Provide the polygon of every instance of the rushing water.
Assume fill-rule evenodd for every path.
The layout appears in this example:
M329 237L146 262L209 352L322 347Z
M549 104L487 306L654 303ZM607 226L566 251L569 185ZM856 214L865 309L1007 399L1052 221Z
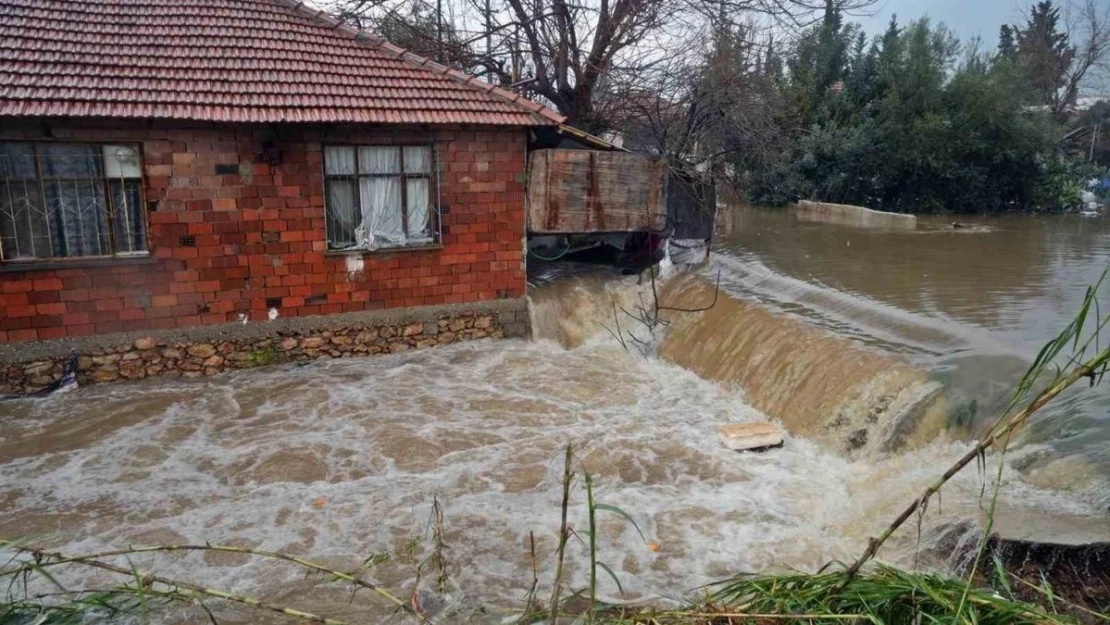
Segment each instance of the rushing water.
M393 552L396 557L366 574L407 598L427 549L433 497L443 504L447 562L460 611L447 622L462 622L480 606L519 607L533 580L532 536L543 593L551 582L559 516L562 448L569 442L577 446L577 470L596 474L598 500L629 512L645 536L618 516L601 512L598 556L618 573L626 593L603 577L601 592L608 599L659 601L686 596L697 586L741 571L816 570L830 560L849 560L968 444L947 425L948 404L991 384L1008 384L1039 335L1023 319L1047 333L1066 313L1086 275L1075 259L1100 247L1093 242L1064 254L1063 230L1096 225L1030 221L1016 237L993 233L891 235L901 250L921 240L914 257L933 278L915 288L897 253L878 253L883 235L797 223L784 214L734 213L713 266L657 285L663 302L691 308L711 302L718 268L724 293L706 313L666 312L666 325L650 330L635 320L638 305L651 301L650 284L632 277L566 279L533 291L537 341L485 341L387 356L263 368L197 380L160 380L92 387L56 397L0 403L0 537L20 536L75 554L132 544L218 542L302 555L349 570L374 553ZM1003 468L1003 514L1061 534L1110 532L1098 467L1106 446L1071 440L1083 424L1084 436L1106 436L1094 401L1078 398L1057 416L1071 426L1042 424L1040 437L1010 453ZM327 587L286 565L233 554L135 556L135 566L359 622L384 622L392 612L373 595ZM912 529L897 535L880 557L903 566L947 567L938 530L959 527L961 540L972 539L981 516L982 477L972 469L954 479L923 521L921 540ZM721 424L771 419L788 431L786 446L764 454L737 454L721 448L715 433ZM1010 275L955 288L977 257L1005 266L996 248L1008 246L1027 275L1068 276L1067 288L1033 287ZM587 547L573 540L568 554L573 588L585 585ZM584 534L587 509L579 481L567 517ZM967 253L961 272L953 249L999 236L994 252ZM230 610L220 622L261 622L267 615ZM954 375L979 368L981 382L953 386ZM201 615L186 609L166 620L190 623ZM1049 320L1027 309L1038 292ZM927 269L929 251L951 270ZM978 291L993 313L969 304ZM71 574L74 583L104 580ZM1069 459L1054 468L1046 457Z
M950 409L976 407L971 431L994 419L1010 398L1016 383L1042 346L1057 335L1075 316L1087 291L1110 266L1110 220L1071 216L957 217L959 227L953 227L953 218L924 217L913 231L862 229L805 221L790 211L740 208L724 211L717 258L723 289L874 351L900 357L945 385ZM1052 451L1027 466L1028 478L1054 487L1075 490L1106 507L1110 502L1110 385L1069 393L1034 419L1023 441L1048 445ZM1099 306L1103 314L1110 312L1110 286L1100 289Z

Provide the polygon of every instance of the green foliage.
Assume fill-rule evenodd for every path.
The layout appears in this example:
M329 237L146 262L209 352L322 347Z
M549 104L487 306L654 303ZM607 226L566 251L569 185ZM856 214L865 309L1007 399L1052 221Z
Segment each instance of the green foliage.
M869 43L856 26L828 18L801 39L787 57L788 75L783 84L785 102L800 125L777 160L759 167L738 158L739 181L753 202L777 205L803 198L862 205L877 209L901 212L990 212L1067 209L1077 204L1077 178L1059 148L1065 131L1039 106L1044 96L1023 67L1023 59L1032 53L1030 30L1003 27L998 53L986 54L973 49L960 56L961 45L943 25L933 25L926 18L901 27L893 18L886 32ZM1058 37L1049 33L1046 40L1058 43Z
M982 625L1040 625L1075 622L1031 605L1000 596L991 590L971 588L965 581L936 574L904 572L888 566L875 566L840 589L845 573L835 572L817 575L741 576L722 584L711 599L715 604L726 606L742 605L750 613L775 614L823 615L825 619L799 619L795 622L837 622L834 615L858 615L861 622L907 625L919 623L976 623ZM966 598L961 607L961 597Z
M1054 104L1057 91L1066 85L1067 72L1075 57L1076 51L1069 43L1068 33L1060 32L1060 9L1049 0L1044 0L1033 6L1025 28L1021 29L1014 28L1017 46L1017 58L1027 74L1031 86L1037 94L1041 104L1049 105Z
M248 357L248 362L253 366L262 366L274 363L281 359L282 354L271 342L264 347L255 349L251 351Z

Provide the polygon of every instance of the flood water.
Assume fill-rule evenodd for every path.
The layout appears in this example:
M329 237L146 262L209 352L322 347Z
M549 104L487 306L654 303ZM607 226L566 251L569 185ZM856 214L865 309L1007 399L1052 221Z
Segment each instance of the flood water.
M366 576L408 598L428 551L433 498L443 505L445 553L456 611L445 622L490 622L490 614L521 605L537 568L541 593L549 593L559 522L563 447L576 445L576 471L595 474L598 501L620 507L635 519L644 536L617 515L600 512L599 557L619 575L625 594L603 575L600 592L606 599L668 601L690 596L698 586L740 572L797 569L815 571L831 560L852 560L904 505L968 448L969 427L951 427L951 406L977 399L985 413L1071 311L1110 258L1110 229L1095 221L1023 218L984 222L991 231L898 233L862 231L798 221L788 213L729 212L712 265L670 278L658 288L663 303L693 308L711 301L718 270L724 292L705 313L666 313L667 325L650 331L634 319L637 304L650 300L650 283L633 277L578 277L539 286L532 292L538 341L484 341L387 356L263 368L196 380L154 380L89 388L49 398L0 403L0 537L20 537L74 554L132 545L214 542L286 552L352 570L373 554L394 553L393 559L366 571ZM1105 393L1071 396L1003 460L1001 508L1018 533L1109 537ZM137 567L355 622L403 622L383 600L305 577L296 568L237 554L134 556ZM898 534L879 555L888 563L942 569L954 564L935 550L944 529L973 541L982 518L982 476L972 468L953 479L921 525ZM785 447L762 454L729 453L716 439L720 424L764 420L776 421L788 432ZM588 547L573 539L568 552L571 587L585 587ZM567 518L580 535L586 530L585 494L577 480ZM222 608L221 623L282 622L258 612ZM158 618L166 623L193 622L204 614L185 608ZM63 578L74 584L104 583L105 577L69 571Z
M1072 215L920 217L916 231L852 228L805 220L790 211L737 208L725 211L717 247L722 286L731 293L802 320L831 334L911 363L945 386L951 407L976 407L972 432L995 419L1012 396L1014 387L1040 349L1074 319L1086 292L1110 266L1110 220ZM1107 506L1110 502L1110 385L1069 393L1033 419L1022 441L1049 444L1052 452L1030 469L1033 479L1053 480ZM1104 316L1110 309L1110 286L1103 285L1097 302Z

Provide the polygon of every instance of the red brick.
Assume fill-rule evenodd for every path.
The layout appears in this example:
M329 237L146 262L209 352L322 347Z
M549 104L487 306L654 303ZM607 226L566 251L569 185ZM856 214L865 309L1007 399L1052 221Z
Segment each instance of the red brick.
M123 302L122 298L110 298L108 299L104 299L96 300L96 311L120 311L123 307Z
M345 258L326 256L321 144L330 140L321 129L291 129L284 140L282 165L255 164L253 176L214 176L214 164L255 158L263 135L243 127L197 129L160 127L158 123L123 122L115 131L143 141L148 199L159 203L148 219L154 264L23 272L0 278L0 341L27 340L11 333L45 323L50 335L63 328L73 336L107 331L114 327L169 328L178 325L221 323L236 316L244 301L264 315L266 297L283 297L283 317L523 295L524 186L515 176L524 171L524 132L518 129L403 131L375 128L343 130L343 141L397 143L428 140L428 132L439 133L436 142L446 167L440 190L442 202L453 209L443 220L448 227L443 250L363 255L367 270L355 279L347 277ZM79 122L55 128L70 141L110 140L107 129L84 129ZM315 294L328 294L327 303L304 305L304 300ZM171 186L170 175L188 176L185 186ZM194 236L194 248L180 245L182 236ZM12 317L10 309L25 314L34 306L36 316ZM490 165L483 172L469 166L476 162ZM472 179L459 183L460 171Z
M110 322L94 323L95 330L97 334L103 334L121 332L123 331L123 324L117 321Z
M67 326L86 324L90 323L90 314L83 312L72 312L62 315L62 323Z
M67 306L63 303L50 303L48 304L41 304L37 305L37 312L41 315L61 315L67 312Z
M13 342L29 340L36 340L38 337L38 331L35 329L22 329L18 330L14 330L8 331L8 339Z
M27 305L30 303L30 294L25 292L21 293L0 294L0 307L5 307Z
M70 336L85 336L95 334L95 326L92 324L79 324L81 325L67 326L67 334Z
M33 291L33 280L21 279L14 277L5 277L0 283L0 289L5 293L23 293Z
M63 326L57 326L55 327L46 327L38 329L38 339L41 340L57 339L67 336L67 329Z
M124 321L131 321L145 319L147 316L145 311L141 309L128 309L126 308L119 311L118 316L119 320Z
M60 290L63 286L61 280L56 278L50 278L48 279L42 279L34 280L33 285L33 290Z

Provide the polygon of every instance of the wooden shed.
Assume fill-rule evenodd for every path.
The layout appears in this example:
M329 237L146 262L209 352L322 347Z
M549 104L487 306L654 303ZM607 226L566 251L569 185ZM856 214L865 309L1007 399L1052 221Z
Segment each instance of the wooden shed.
M558 234L601 232L660 232L667 226L667 199L668 167L665 159L619 151L540 149L531 152L529 164L528 206L528 230L533 233Z

